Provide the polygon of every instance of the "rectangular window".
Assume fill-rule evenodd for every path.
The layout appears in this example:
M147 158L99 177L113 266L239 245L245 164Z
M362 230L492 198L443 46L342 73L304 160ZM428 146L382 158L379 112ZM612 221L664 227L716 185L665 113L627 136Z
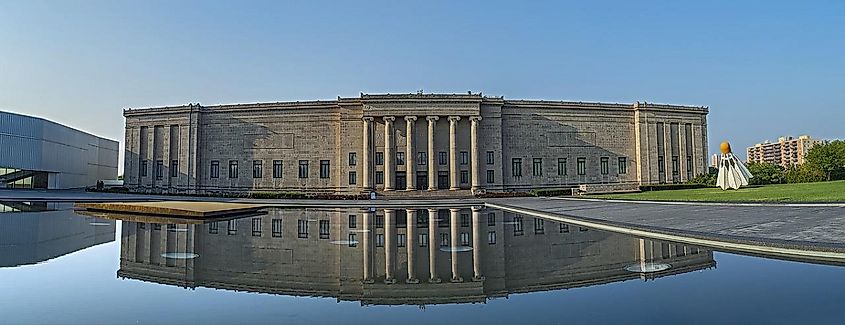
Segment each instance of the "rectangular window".
M467 165L469 162L469 157L468 152L464 151L462 151L459 153L460 165Z
M306 220L298 220L297 223L297 228L298 238L308 238L308 221Z
M417 164L420 165L426 165L427 163L427 153L425 152L418 152L417 159Z
M161 224L155 223L157 224L153 224L153 230L161 230Z
M448 163L448 157L447 152L439 152L438 155L439 165L447 165Z
M252 236L255 236L260 237L262 234L262 219L260 218L253 218L252 221Z
M384 216L382 215L376 215L375 220L375 224L376 228L383 228L384 226Z
M263 161L259 160L254 160L253 163L253 178L262 178L263 176Z
M580 157L578 158L577 159L577 174L580 175L586 175L586 158L584 157Z
M494 170L487 170L486 173L486 180L488 184L494 183L495 181L495 174Z
M308 170L309 161L307 160L299 160L299 164L298 177L301 178L308 178L309 171Z
M329 220L319 220L319 238L322 239L328 239L330 234L330 225Z
M282 160L273 160L273 178L282 178L283 172L283 167Z
M559 225L559 232L562 233L569 233L569 225L560 223L562 224Z
M543 219L535 218L534 221L534 233L537 234L544 234L545 230L544 220Z
M357 164L357 157L356 152L349 152L348 157L348 165L351 166L356 166Z
M419 228L423 228L427 227L427 221L428 215L427 210L418 210L417 213L417 227Z
M209 234L218 234L219 230L219 226L217 222L212 222L210 223L209 224Z
M468 178L469 176L468 171L464 170L461 170L459 174L459 180L461 184L465 184L469 182Z
M320 163L320 178L322 179L326 179L330 177L330 161L328 160L321 160Z
M358 242L357 239L357 234L353 233L350 233L348 236L348 247L357 247Z
M665 168L664 157L662 156L658 156L658 171L659 173L663 173L665 172Z
M178 160L171 160L170 171L170 177L178 177L179 175L179 164Z
M272 219L272 237L282 237L282 219Z
M427 247L428 243L428 234L424 233L420 233L418 237L419 237L419 247Z
M384 176L383 171L376 171L375 174L375 184L379 185L383 184L384 180Z
M384 234L377 234L376 237L376 247L384 247Z
M348 177L348 181L349 185L353 185L357 184L357 175L356 171L350 171Z
M672 175L675 176L679 175L679 165L678 156L672 156Z
M487 151L486 154L486 164L490 165L494 164L494 152L492 151Z
M449 235L445 233L441 233L440 236L440 246L443 247L448 247L449 245Z
M210 173L210 178L219 178L220 166L220 165L219 161L215 160L213 160L212 162L211 160Z
M146 160L142 160L139 169L139 173L141 177L146 177L148 174L148 161Z
M397 234L397 247L405 247L406 245L406 235L404 234Z
M686 159L687 178L692 180L693 176L693 169L692 158L691 156L687 156Z
M230 235L236 235L237 233L237 220L229 220L227 223L227 234Z
M470 238L469 233L465 232L461 232L460 235L461 246L469 246L470 240Z
M626 174L627 172L627 158L625 157L618 157L618 174Z
M532 165L532 172L533 176L542 176L542 158L533 158Z
M357 228L357 215L351 214L349 215L348 216L348 228Z
M375 165L383 165L384 161L384 156L383 152L376 152L375 155Z
M609 158L607 157L601 157L600 160L600 171L602 175L608 175L609 173Z
M567 174L567 159L565 158L558 158L557 165L557 172L558 176L566 176Z
M496 224L496 216L494 212L489 212L487 215L487 225L490 226L495 226Z
M163 162L162 160L158 160L156 161L155 170L155 176L157 180L159 180L163 179Z
M396 152L396 165L404 165L405 163L405 153L403 152Z
M470 223L470 218L469 214L461 213L460 216L460 226L463 227L469 227Z
M228 173L229 178L238 178L239 173L238 168L238 161L236 160L230 160L229 163Z
M488 243L489 245L493 245L496 244L496 232L494 231L488 231Z
M514 236L521 236L524 234L523 227L523 217L519 216L515 216L513 219L514 227Z
M515 177L521 177L522 175L522 167L521 158L512 158L512 176Z

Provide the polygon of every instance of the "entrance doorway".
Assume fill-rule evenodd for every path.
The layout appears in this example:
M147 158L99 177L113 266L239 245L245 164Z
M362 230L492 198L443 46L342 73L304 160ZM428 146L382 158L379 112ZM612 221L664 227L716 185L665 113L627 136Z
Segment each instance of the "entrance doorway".
M419 190L424 190L428 188L428 173L423 171L420 171L416 173L416 189Z
M396 173L395 180L395 189L400 190L406 189L407 183L406 172L401 172L397 171Z
M449 189L450 186L449 181L449 173L446 171L442 171L438 172L438 181L437 188L440 189Z

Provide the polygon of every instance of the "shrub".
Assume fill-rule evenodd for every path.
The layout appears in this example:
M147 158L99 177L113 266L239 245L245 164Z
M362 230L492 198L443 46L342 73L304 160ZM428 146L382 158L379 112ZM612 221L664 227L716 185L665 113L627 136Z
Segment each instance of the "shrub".
M653 191L670 190L693 189L711 187L704 184L698 184L686 183L684 184L663 184L643 185L639 186L641 191Z
M707 174L702 174L698 175L694 178L688 181L686 184L693 184L709 186L716 186L717 174L713 173L709 173Z
M573 193L571 188L551 188L549 189L537 189L531 191L531 195L536 196L548 197L551 196L563 196L561 195L569 196Z
M826 176L824 172L808 164L789 167L784 173L784 178L787 183L799 183L818 182L826 180Z
M753 176L749 181L749 185L757 185L778 184L784 182L784 174L783 169L781 166L771 163L760 163L750 162L747 167Z

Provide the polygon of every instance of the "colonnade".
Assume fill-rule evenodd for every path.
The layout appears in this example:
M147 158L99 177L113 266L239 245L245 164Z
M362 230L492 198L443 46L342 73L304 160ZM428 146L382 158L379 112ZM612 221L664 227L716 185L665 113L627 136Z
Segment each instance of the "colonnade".
M395 275L397 246L395 242L396 232L395 221L396 209L384 209L384 223L385 283L395 283L396 279ZM407 283L420 283L416 267L417 251L417 209L406 209L406 221ZM428 209L428 251L429 267L428 282L433 283L438 283L442 281L437 271L437 254L440 246L437 240L439 221L438 209ZM371 241L374 231L372 222L374 211L362 211L363 231L362 245L363 249L363 281L367 283L374 283L373 259L374 260ZM461 208L450 208L450 241L448 246L451 259L451 282L464 282L460 274L458 256L461 251L458 246L460 241L459 222ZM473 281L480 281L484 279L481 270L482 227L481 207L472 207L472 251Z
M384 191L398 190L394 183L395 174L394 135L394 128L395 116L385 116L381 118L384 123ZM417 189L416 179L415 138L414 132L417 119L417 116L405 116L406 130L406 185L404 190L412 191ZM373 167L372 156L373 152L371 134L373 129L374 117L363 117L362 188L367 189L373 189L372 171ZM457 129L462 116L448 116L449 128L449 190L460 190L458 162ZM469 116L471 145L470 152L470 162L471 188L474 193L481 188L478 140L478 125L482 116ZM427 149L428 182L427 190L432 191L437 190L437 166L435 146L435 131L439 116L425 116L428 124Z

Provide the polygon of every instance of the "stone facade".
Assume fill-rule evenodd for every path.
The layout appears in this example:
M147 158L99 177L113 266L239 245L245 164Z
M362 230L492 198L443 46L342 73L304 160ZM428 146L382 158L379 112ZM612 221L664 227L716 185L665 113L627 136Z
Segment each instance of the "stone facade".
M320 296L380 305L412 304L416 305L478 302L515 293L553 290L594 285L641 278L654 278L714 267L713 252L705 248L624 236L491 209L458 206L450 208L409 207L405 209L271 209L267 215L201 224L175 225L126 222L122 228L119 277L143 280L191 288L201 287L300 296ZM648 262L672 264L669 270L648 274L625 271L624 267ZM165 259L167 253L198 254L196 259Z
M487 191L525 191L538 188L565 188L585 184L620 183L645 184L681 182L707 171L706 107L663 105L644 103L625 104L512 100L475 94L431 94L371 95L363 94L356 98L339 98L334 101L291 102L206 106L194 105L126 110L126 139L125 184L136 191L193 193L259 191L285 191L354 194L372 191L460 191L476 193Z

